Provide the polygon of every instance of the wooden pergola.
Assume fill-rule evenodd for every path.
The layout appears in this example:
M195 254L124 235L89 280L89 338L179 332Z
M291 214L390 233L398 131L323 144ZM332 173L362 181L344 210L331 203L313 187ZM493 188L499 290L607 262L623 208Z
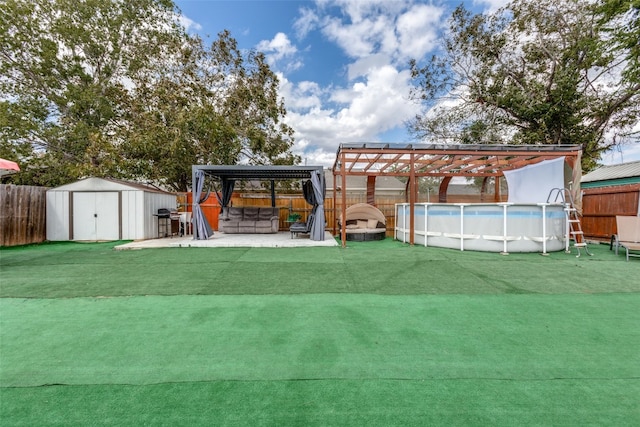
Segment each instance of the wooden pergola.
M544 161L564 157L566 163L573 171L572 178L574 199L579 201L581 168L581 147L577 145L485 145L401 144L369 143L340 144L333 167L334 189L346 189L346 176L351 175L367 176L367 202L373 205L375 198L375 182L377 176L395 176L407 177L406 194L410 208L410 244L414 245L414 205L417 199L417 186L416 179L420 177L438 177L442 179L439 190L439 200L446 203L446 194L449 183L453 177L484 177L485 181L491 177L495 178L496 193L499 197L499 178L504 176L504 172L535 164ZM346 191L341 191L342 218L346 217ZM341 231L342 247L346 245L346 231L343 226ZM337 194L334 190L334 212L336 208Z

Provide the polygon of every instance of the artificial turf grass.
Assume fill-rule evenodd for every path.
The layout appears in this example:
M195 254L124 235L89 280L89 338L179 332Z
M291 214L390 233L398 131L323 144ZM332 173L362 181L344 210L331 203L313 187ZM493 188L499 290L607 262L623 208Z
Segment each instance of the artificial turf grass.
M104 296L209 294L213 295L336 293L421 294L563 293L636 292L640 290L640 282L637 278L637 261L626 262L622 256L615 256L605 245L593 246L594 257L582 256L557 252L545 257L535 254L513 254L505 257L498 254L412 246L388 239L380 242L351 243L345 248L169 248L134 251L113 251L113 244L52 244L20 249L0 249L0 297L50 298Z
M640 395L640 384L637 380L603 379L576 379L533 381L508 381L484 379L463 379L457 380L404 381L392 380L244 381L223 381L188 383L173 383L144 386L113 385L56 386L0 389L3 425L21 426L46 425L54 426L117 425L298 425L303 426L352 425L383 426L431 425L595 425L634 426L640 422L640 414L635 396Z
M142 384L223 380L398 379L417 380L452 379L539 380L566 379L640 379L640 319L638 294L561 295L442 295L400 296L335 294L331 295L263 296L201 296L0 300L2 356L0 383L5 387L39 386L49 384Z
M192 372L208 355L200 340L222 327L208 318L216 313L215 301L236 312L240 328L212 338L240 339L256 347L256 354L235 349L222 357L225 364L235 360L243 367L257 363L260 373L272 370L261 356L274 357L296 374L311 368L341 368L321 363L323 359L340 361L339 356L352 348L362 350L369 335L383 336L384 349L374 348L362 369L391 371L412 341L434 343L435 358L408 362L432 369L443 375L487 370L524 373L530 370L562 374L553 379L434 378L397 380L360 378L301 381L260 380L165 383L147 386L93 385L7 388L1 380L0 412L5 425L83 425L196 424L292 425L559 424L638 425L638 376L625 379L583 377L572 379L566 376L636 369L638 355L637 316L623 301L637 305L637 295L585 295L580 293L637 292L637 266L600 247L593 258L554 253L547 257L531 254L498 255L416 247L386 241L375 247L372 242L352 245L338 252L341 261L323 259L332 252L238 249L212 250L175 257L175 250L136 251L116 260L107 245L71 245L28 254L32 261L4 256L21 251L0 251L1 286L10 285L30 266L48 260L41 273L55 277L75 264L92 264L95 283L81 284L82 277L74 277L61 295L72 297L81 292L118 291L117 285L129 292L191 292L196 288L175 286L188 274L206 293L263 291L260 282L231 287L246 267L265 274L258 280L269 283L270 292L279 293L271 278L283 279L290 290L296 287L283 273L269 273L298 267L294 262L315 263L318 269L346 267L350 295L338 295L340 316L326 307L308 306L304 314L279 301L309 298L317 302L332 295L197 297L148 297L150 311L132 302L146 298L76 298L68 300L2 300L0 334L9 326L16 329L7 335L24 347L9 363L4 356L5 336L1 336L0 379L4 379L5 368L35 360L34 369L52 362L54 374L64 377L81 374L90 379L127 369L128 360L162 368L162 359L184 355L168 368L174 372L186 363L182 374ZM508 268L519 284L512 292L488 285L483 292L497 295L459 295L466 292L473 294L472 281L482 273L504 279L498 270ZM387 301L406 325L395 338L385 322L389 316L377 304L361 306L371 300ZM448 281L446 267L425 279L425 270L447 263L453 272L467 267L466 282ZM82 351L64 356L66 344L87 349L110 369L93 369ZM50 320L19 325L20 317L35 308L41 302ZM297 293L321 293L334 285L308 279ZM435 301L422 313L397 302L405 298ZM64 342L40 349L38 340L57 330ZM550 265L560 285L534 276ZM306 312L309 336L303 340L295 326ZM368 287L365 280L382 287L385 278L398 281L396 289ZM410 297L384 295L390 292L453 295ZM130 301L108 316L108 303ZM226 290L215 275L227 268ZM394 265L394 275L386 275L377 265ZM10 320L3 303L24 303L13 308ZM404 282L413 276L423 280L414 288ZM235 299L246 299L243 306L223 304ZM459 345L447 345L448 334L460 341ZM149 350L136 357L135 350L143 345ZM30 291L50 299L51 293L38 294L38 284ZM288 350L275 356L270 348ZM112 287L107 286L110 279L121 280ZM425 314L431 307L442 312ZM146 373L142 367L133 380ZM383 295L357 295L361 291ZM508 354L509 347L523 353ZM584 283L593 283L592 289L584 289ZM279 322L267 320L277 314ZM551 295L560 291L571 295Z

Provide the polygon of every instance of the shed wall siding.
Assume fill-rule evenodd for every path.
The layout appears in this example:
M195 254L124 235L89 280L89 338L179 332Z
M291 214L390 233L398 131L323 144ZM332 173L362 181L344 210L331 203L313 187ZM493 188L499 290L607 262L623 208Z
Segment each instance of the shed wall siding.
M144 208L145 230L146 238L153 238L158 237L158 219L155 215L158 211L158 209L164 208L169 209L177 209L177 196L173 194L159 193L145 193L144 198Z
M121 214L122 218L122 239L127 240L136 240L145 238L143 218L142 215L143 211L144 191L122 191L122 210Z
M47 240L52 241L66 241L70 239L70 231L69 226L70 222L69 201L69 192L65 191L48 191L46 197L47 208L46 219L46 230Z

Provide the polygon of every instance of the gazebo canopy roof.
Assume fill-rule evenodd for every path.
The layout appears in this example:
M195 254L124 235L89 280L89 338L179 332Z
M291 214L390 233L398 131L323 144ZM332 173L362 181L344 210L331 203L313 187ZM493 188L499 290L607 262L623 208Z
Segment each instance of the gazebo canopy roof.
M504 171L517 169L544 161L566 156L577 159L581 151L580 145L490 145L482 144L470 145L418 144L350 143L340 145L333 168L334 174L410 176L412 167L414 176L502 176Z
M271 165L267 166L245 165L193 165L192 169L194 173L198 170L203 171L207 176L211 176L223 179L239 180L243 179L252 180L269 180L292 179L299 179L310 178L312 172L318 170L322 172L323 166L293 166Z

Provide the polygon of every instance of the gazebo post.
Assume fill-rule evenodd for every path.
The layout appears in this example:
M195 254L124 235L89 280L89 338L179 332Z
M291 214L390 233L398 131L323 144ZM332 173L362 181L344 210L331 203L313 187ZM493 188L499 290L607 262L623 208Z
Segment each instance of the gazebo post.
M271 207L276 207L276 203L275 186L275 182L276 181L272 180L270 182L271 189Z

